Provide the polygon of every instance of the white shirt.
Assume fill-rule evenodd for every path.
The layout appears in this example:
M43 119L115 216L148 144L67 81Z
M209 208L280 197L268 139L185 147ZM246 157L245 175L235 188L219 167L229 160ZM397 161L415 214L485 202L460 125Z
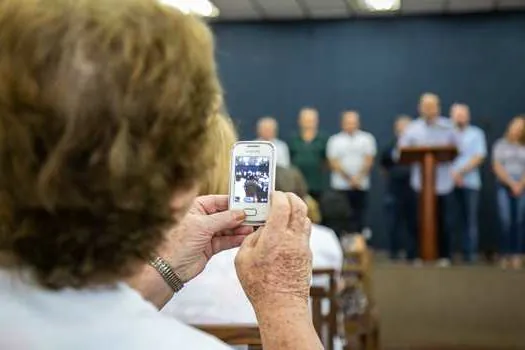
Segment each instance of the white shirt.
M107 288L77 290L67 289L56 291L46 290L19 275L0 269L0 349L27 350L99 350L103 349L122 350L162 350L185 349L214 350L230 350L228 346L210 336L159 313L153 305L146 301L135 291L125 284L120 284L113 289Z
M330 137L327 144L327 158L339 161L343 170L347 175L352 176L359 174L363 167L367 156L375 157L377 150L376 141L372 134L361 130L357 130L351 135L345 132L341 132ZM350 186L343 176L337 172L331 172L331 188L338 190L349 190ZM362 177L360 185L362 190L368 190L370 187L370 178L368 174L366 177Z
M343 254L340 242L337 236L333 230L325 226L313 224L310 239L310 245L313 256L313 260L312 264L314 269L333 269L337 271L341 270L343 262Z
M343 254L340 242L337 236L333 230L324 226L312 224L312 230L310 240L310 246L312 251L313 259L312 264L314 269L333 269L337 271L341 270L343 262ZM324 278L320 276L314 276L312 284L316 286L328 286L329 282L328 278Z
M188 324L225 324L229 323L246 324L257 324L257 320L252 307L242 288L235 271L234 262L238 249L231 250L222 252L213 257L202 273L189 283L178 293L172 299L161 312L175 317ZM313 255L313 268L332 268L340 271L343 261L343 254L338 239L333 230L319 225L312 225L312 230L310 242ZM318 285L326 282L315 279L314 284Z

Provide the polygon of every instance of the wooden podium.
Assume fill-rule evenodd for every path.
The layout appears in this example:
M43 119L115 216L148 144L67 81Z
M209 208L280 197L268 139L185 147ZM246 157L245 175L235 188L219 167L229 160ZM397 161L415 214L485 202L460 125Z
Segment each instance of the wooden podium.
M437 246L436 193L435 189L436 175L436 166L441 162L451 162L457 155L457 148L454 146L419 146L402 148L399 162L406 165L416 163L421 163L421 188L419 218L419 238L421 258L425 261L435 260L437 257Z

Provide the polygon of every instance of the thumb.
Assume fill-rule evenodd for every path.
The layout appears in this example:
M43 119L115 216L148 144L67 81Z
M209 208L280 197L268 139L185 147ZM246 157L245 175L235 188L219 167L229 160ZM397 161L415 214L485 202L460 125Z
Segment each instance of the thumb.
M243 223L246 216L243 210L239 210L230 210L204 216L203 222L205 226L208 231L214 234L225 230L229 230L234 229L238 227Z

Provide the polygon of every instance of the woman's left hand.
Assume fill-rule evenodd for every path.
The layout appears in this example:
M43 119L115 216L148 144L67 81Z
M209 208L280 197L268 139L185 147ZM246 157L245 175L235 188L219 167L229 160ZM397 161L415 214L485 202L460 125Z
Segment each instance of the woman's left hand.
M253 232L253 228L249 226L241 226L245 218L244 211L228 211L228 196L218 195L196 197L188 212L177 226L170 231L166 242L157 254L167 260L184 283L189 281L202 272L210 258L219 252L239 246L247 235Z

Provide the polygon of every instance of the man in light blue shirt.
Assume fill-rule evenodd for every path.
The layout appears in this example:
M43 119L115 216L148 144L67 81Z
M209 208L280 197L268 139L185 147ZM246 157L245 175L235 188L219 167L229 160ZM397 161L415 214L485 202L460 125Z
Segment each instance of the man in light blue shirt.
M426 93L421 96L419 106L420 117L411 123L398 141L399 148L414 146L438 146L457 145L457 138L454 126L450 119L440 116L440 100L436 94ZM450 224L449 214L450 206L451 194L454 188L454 182L452 176L452 163L440 163L436 169L436 181L435 185L437 197L437 219L438 225L437 230L438 234L439 266L449 266L451 255ZM409 260L418 259L418 239L417 232L411 232L408 246L407 257ZM411 172L411 186L417 194L421 191L421 172L420 165L413 165ZM414 221L418 216L415 212ZM417 225L410 225L410 227L417 227Z
M470 110L468 106L464 104L455 104L451 107L450 116L455 125L459 143L458 147L459 151L459 155L453 163L452 176L455 184L454 197L459 209L458 215L460 220L462 232L462 247L463 257L466 262L471 262L478 249L478 212L479 194L481 186L481 179L479 169L485 158L487 153L486 141L484 132L478 127L470 125Z

